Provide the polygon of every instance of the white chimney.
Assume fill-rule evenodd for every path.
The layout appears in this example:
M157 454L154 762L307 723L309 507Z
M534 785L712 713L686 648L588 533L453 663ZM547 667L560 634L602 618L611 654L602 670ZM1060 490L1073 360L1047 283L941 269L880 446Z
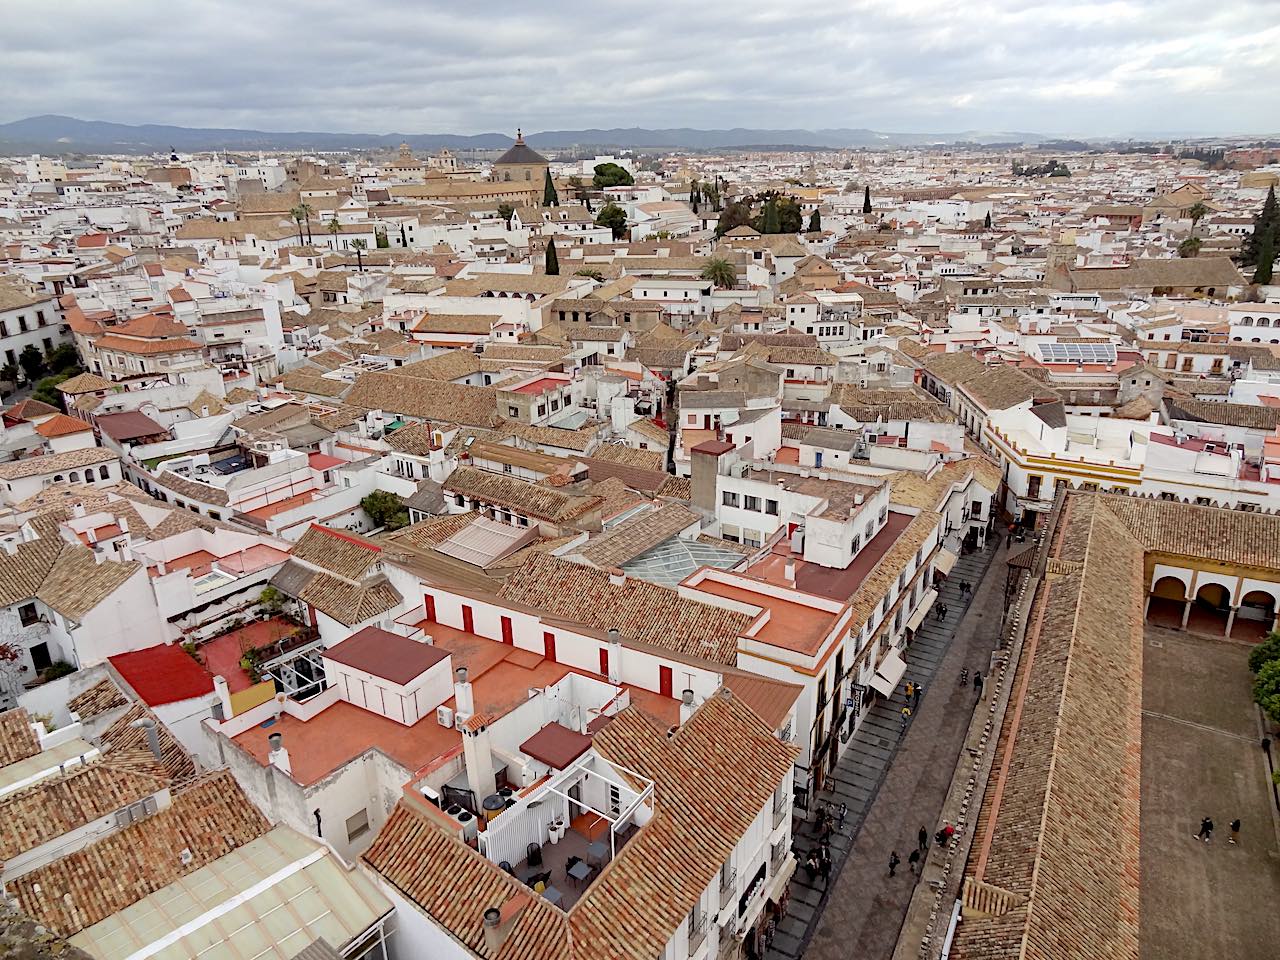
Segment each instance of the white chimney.
M122 516L117 518L117 524L122 532L127 533L129 532L129 520L125 517Z
M268 760L270 764L280 769L286 774L291 774L291 765L288 751L282 745L282 734L278 732L269 735L268 739L270 746Z
M73 505L73 518L83 518L86 514L86 509L83 503L80 502Z
M784 576L788 583L794 585L796 581L796 566L794 558L789 558L785 561L784 568Z
M468 785L476 799L491 796L497 789L489 727L490 718L484 714L471 716L462 727L464 755Z
M693 714L696 709L694 702L694 690L685 688L682 692L682 699L680 709L679 722L682 727Z
M234 712L232 706L228 682L222 675L214 675L213 680L216 694L223 711L223 718L228 719L232 717Z
M611 568L609 572L609 581L612 586L623 586L626 581L626 575L624 571L618 568Z
M455 714L464 714L469 716L474 713L474 700L472 686L468 679L468 671L466 667L458 667L455 671Z

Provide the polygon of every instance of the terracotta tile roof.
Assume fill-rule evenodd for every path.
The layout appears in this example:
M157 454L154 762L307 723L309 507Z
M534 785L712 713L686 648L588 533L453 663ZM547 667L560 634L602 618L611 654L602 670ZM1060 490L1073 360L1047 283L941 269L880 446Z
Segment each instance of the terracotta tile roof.
M45 474L50 474L117 461L117 454L100 447L91 447L42 456L33 456L0 465L0 480L15 480Z
M35 594L37 598L69 620L77 621L100 604L143 568L141 563L134 561L99 560L92 549L77 544L64 546L55 562L44 578Z
M595 496L577 496L560 492L544 486L462 465L453 471L442 486L447 493L474 497L485 503L503 506L538 519L557 523L568 522L600 506L602 502Z
M318 524L312 524L290 551L290 556L346 580L359 581L369 572L369 568L379 561L381 548L372 541L348 532L333 530Z
M437 431L436 427L429 423L421 423L408 425L396 430L386 437L387 444L394 451L416 456L427 456L434 448L434 435Z
M592 460L622 464L651 471L666 472L666 450L646 450L613 443L599 445L592 454ZM644 423L660 432L664 443L667 438L667 432L646 419L629 425L634 428Z
M33 785L0 798L0 820L7 826L0 834L0 861L9 860L167 787L169 781L162 768L152 761L150 772L138 769L132 764L117 765L108 758L73 768L68 774L42 780Z
M407 373L413 364L391 371L364 373L358 376L345 398L346 404L445 423L458 423L470 426L493 427L501 423L496 404L496 391L491 387L468 386Z
M198 352L203 350L203 346L194 340L183 338L159 339L134 339L116 335L109 332L96 339L93 346L99 350L108 350L131 354L146 355L185 352Z
M601 435L602 422L597 420L589 420L576 430L571 430L532 424L512 423L508 424L509 429L518 438L540 447L552 447L580 452L586 452L597 443Z
M1280 425L1280 408L1257 405L1212 401L1204 401L1181 396L1165 396L1164 403L1169 419L1183 420L1269 431Z
M1142 548L1102 499L1072 495L1068 500L1053 550L1062 574L1048 576L1030 620L1041 625L1029 636L1011 690L1025 690L1018 710L1007 710L997 746L996 774L988 781L965 874L967 897L988 894L994 916L969 915L958 929L951 955L958 960L1073 957L1082 960L1135 960L1139 955L1139 802L1144 572Z
M244 794L229 771L216 772L176 795L168 808L14 880L8 888L22 910L60 934L68 937L110 916L264 834L270 826ZM183 863L185 852L191 856Z
M4 767L36 755L41 752L40 744L32 727L30 715L24 708L17 708L0 713L0 767Z
M606 570L618 567L700 521L699 515L677 504L669 504L639 516L627 520L603 535L591 540L579 553L594 566Z
M73 434L92 431L92 426L82 420L62 414L58 414L39 424L36 428L36 433L45 438L52 438L73 435Z
M924 369L930 376L940 381L954 386L974 379L987 373L988 367L967 352L955 352L936 355L924 360Z
M683 500L687 501L692 499L691 477L677 477L673 476L668 478L656 492L656 496Z
M404 598L387 579L384 575L362 585L357 585L329 574L321 573L310 579L299 593L299 599L347 626L354 626L388 611L402 602Z
M33 398L29 398L14 404L3 412L7 418L18 420L32 420L38 417L47 417L61 412L54 407L42 401Z
M623 710L595 736L593 745L601 755L655 781L655 815L621 850L568 913L551 906L463 843L436 828L404 801L395 809L363 860L472 952L498 960L650 960L662 952L693 906L789 771L797 751L777 740L748 706L727 690L707 700L671 738L636 709ZM507 939L495 954L484 946L482 913L495 906L513 919ZM754 771L745 781L737 772L744 768Z
M510 575L498 593L505 599L544 610L560 617L601 629L615 628L627 637L682 654L725 664L736 661L738 638L754 617L683 597L675 590L629 576L620 587L611 584L609 573L546 554L532 554L524 565Z
M105 678L69 700L67 705L69 710L75 713L83 720L91 719L111 710L127 706L130 702L111 678Z
M169 470L160 470L150 475L153 483L183 498L205 504L217 506L226 506L229 502L229 496L225 489L183 477Z
M878 420L899 420L933 422L955 422L956 418L951 410L922 389L913 386L899 389L863 389L854 384L840 383L832 385L828 400L838 405L853 418L862 422L874 422Z
M145 706L134 703L99 735L99 743L108 749L107 756L115 759L118 754L151 761L152 756L145 731L132 725L138 720L148 718L155 722L161 749L160 763L169 779L176 785L188 783L197 773L194 761L165 725Z
M1275 544L1280 542L1280 515L1247 513L1212 507L1137 498L1116 496L1104 498L1108 508L1150 552L1214 561L1227 564L1251 566L1271 570L1280 569L1280 558L1276 555Z

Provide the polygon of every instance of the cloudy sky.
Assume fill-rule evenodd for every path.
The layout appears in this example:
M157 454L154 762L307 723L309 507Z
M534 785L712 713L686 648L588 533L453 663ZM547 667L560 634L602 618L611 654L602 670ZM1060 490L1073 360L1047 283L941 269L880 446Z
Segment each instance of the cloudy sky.
M116 122L352 132L467 133L600 127L861 127L902 132L1015 131L1084 135L1160 133L1274 133L1280 129L1280 28L1277 0L769 0L645 0L635 3L509 0L205 0L198 2L135 0L0 0L0 122L48 112Z

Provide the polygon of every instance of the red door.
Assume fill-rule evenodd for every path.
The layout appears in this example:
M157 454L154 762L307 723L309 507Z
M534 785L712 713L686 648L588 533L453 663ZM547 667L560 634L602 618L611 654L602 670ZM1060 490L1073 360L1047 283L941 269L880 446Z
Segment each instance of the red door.
M552 662L556 662L556 656L555 637L553 633L545 631L543 636L544 642L544 657Z
M429 622L436 622L436 612L435 599L433 595L427 594L424 597L425 620Z
M672 697L673 693L673 675L672 668L665 666L660 666L660 694L667 697Z
M600 672L601 675L607 678L609 673L609 653L607 648L601 648L599 652Z
M501 621L502 641L504 644L513 645L513 626L511 618L506 616L502 616Z
M462 605L463 623L463 629L465 632L474 633L474 622L473 609L468 605Z

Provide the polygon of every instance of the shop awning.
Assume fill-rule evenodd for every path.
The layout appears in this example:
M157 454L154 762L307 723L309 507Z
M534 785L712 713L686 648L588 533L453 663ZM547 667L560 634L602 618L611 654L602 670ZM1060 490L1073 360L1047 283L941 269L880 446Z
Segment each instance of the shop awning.
M905 627L913 632L918 630L923 621L939 595L935 589L929 589L923 596L916 610L908 620Z
M957 555L948 550L944 549L938 553L934 564L936 571L945 574L949 574L958 559Z
M885 698L891 697L906 671L906 663L899 655L896 650L891 650L879 666L870 680L870 685Z
M765 899L774 901L775 903L781 899L782 894L795 871L797 864L795 856L789 851L787 851L783 862L779 867L766 893Z

